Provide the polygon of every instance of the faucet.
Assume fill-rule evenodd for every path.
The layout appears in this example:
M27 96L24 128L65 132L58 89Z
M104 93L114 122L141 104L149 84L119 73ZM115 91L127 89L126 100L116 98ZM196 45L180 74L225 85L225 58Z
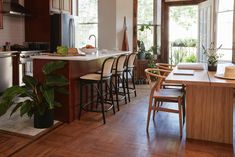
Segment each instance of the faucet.
M89 36L89 40L92 38L90 37L94 37L95 41L95 47L97 47L96 42L96 36L93 34Z

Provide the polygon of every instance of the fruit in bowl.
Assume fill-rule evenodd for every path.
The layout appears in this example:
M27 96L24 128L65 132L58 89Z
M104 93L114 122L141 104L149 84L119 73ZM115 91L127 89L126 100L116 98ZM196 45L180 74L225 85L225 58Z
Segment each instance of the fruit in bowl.
M82 52L88 53L92 53L98 51L96 50L98 49L93 46L88 44L88 45L85 46L80 49Z
M57 52L56 53L62 56L66 56L68 53L68 48L65 46L57 46Z
M84 47L87 49L94 49L95 47L91 45L88 44Z

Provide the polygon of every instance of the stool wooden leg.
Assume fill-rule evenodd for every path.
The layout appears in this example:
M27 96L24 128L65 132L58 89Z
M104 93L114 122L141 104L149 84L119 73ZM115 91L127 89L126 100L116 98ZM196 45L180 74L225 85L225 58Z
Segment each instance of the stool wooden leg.
M92 83L91 85L91 111L93 111L94 99L94 90L93 92L94 87Z
M127 92L128 98L129 103L130 101L130 93L129 89L130 91L129 86L128 75L128 71L124 72L126 73L126 80L125 78L126 82Z
M109 84L108 89L109 87L109 95L111 96L109 96L111 100L111 102L113 106L113 112L115 115L115 107L113 98L112 87L112 79L111 77Z
M119 106L118 93L118 79L116 75L115 78L115 82L114 83L115 89L116 101L118 110L119 112Z
M124 72L122 75L122 81L121 79L122 83L123 91L124 92L125 104L127 104L127 99L125 87ZM120 75L120 77L121 77L121 76Z
M101 106L102 110L103 122L105 124L106 124L105 115L104 104L103 91L103 86L101 81L100 83L100 90L99 88L100 92Z
M83 103L82 97L83 97L82 93L82 89L83 85L82 86L82 81L80 81L80 92L79 90L80 94L80 105L78 119L80 120L82 109L82 101Z
M136 91L135 82L134 78L135 80L134 75L134 69L132 69L132 81L134 90L135 98L137 96Z

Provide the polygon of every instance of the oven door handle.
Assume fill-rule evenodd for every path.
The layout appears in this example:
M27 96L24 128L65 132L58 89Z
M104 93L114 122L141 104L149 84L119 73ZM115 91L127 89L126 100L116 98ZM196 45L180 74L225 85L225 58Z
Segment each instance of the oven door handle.
M13 57L16 55L7 55L3 56L0 56L0 58L4 58Z

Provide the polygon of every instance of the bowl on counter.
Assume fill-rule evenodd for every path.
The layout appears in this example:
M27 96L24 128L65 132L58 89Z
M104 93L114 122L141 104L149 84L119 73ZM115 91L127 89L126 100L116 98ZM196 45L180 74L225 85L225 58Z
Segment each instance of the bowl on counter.
M95 52L99 49L95 48L80 48L80 52L81 51L85 53L90 54Z

